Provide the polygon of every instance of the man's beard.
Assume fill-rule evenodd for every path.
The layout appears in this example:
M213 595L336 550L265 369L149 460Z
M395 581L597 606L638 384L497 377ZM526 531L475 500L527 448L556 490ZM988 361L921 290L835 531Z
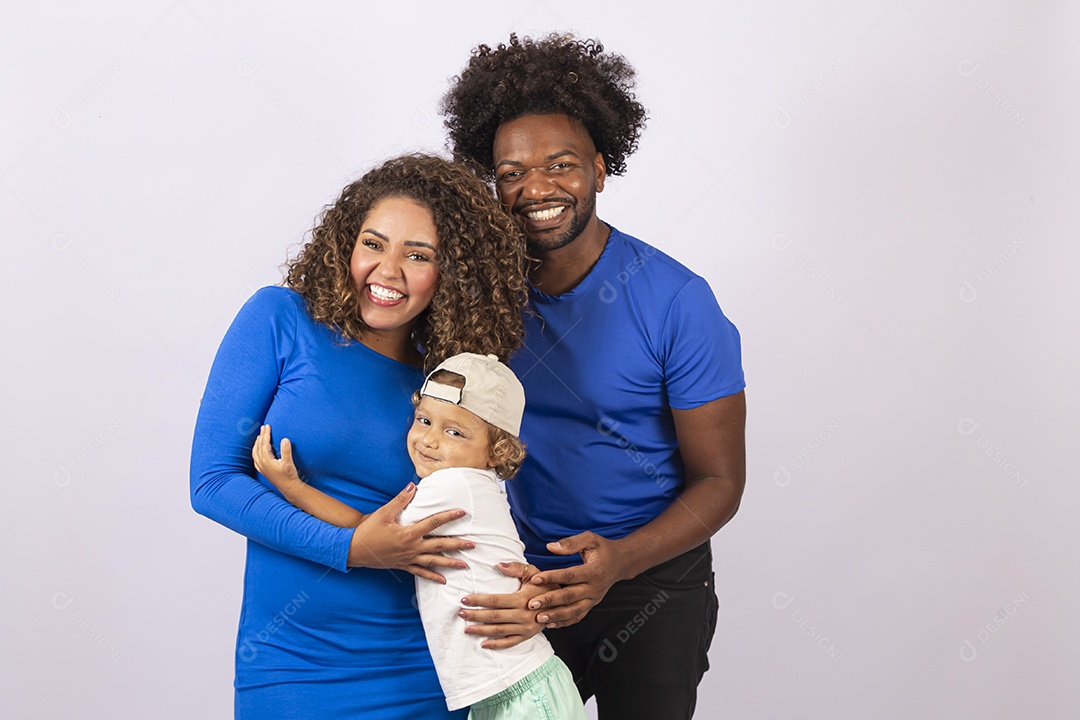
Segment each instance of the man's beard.
M594 214L596 197L596 191L588 193L582 205L572 204L565 212L572 212L571 224L564 231L557 235L544 232L540 238L527 237L527 246L528 250L539 253L548 252L564 247L574 241L588 226Z

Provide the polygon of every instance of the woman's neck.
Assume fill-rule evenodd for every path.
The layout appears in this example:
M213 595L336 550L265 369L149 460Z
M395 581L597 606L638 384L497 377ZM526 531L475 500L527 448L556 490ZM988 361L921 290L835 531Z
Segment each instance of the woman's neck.
M413 341L411 329L406 335L396 332L388 333L368 328L359 339L361 343L370 349L386 357L401 363L414 366L422 366L423 358Z

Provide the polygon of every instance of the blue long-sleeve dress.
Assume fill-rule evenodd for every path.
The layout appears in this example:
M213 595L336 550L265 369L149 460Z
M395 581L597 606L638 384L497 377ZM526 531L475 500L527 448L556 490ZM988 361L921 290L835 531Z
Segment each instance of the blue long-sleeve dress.
M414 597L414 577L401 571L345 567L353 530L338 528L307 515L284 500L255 472L250 453L261 423L271 423L275 443L288 436L295 445L294 460L303 479L366 514L383 505L415 477L404 447L412 412L409 396L422 383L422 371L382 356L358 342L348 342L308 315L303 298L291 290L272 286L258 291L241 310L220 345L200 408L194 436L191 466L191 499L196 511L248 537L244 588L236 650L235 717L260 720L291 718L463 718L463 713L448 713L432 663Z

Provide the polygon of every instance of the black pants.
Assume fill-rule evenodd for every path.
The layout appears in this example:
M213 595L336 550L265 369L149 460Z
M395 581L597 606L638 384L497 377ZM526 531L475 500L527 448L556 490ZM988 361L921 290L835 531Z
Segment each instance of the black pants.
M616 583L582 621L569 627L545 631L555 650L570 669L583 700L596 695L599 720L659 720L691 718L695 708L698 684L708 667L707 652L714 634L718 608L708 542L629 580Z

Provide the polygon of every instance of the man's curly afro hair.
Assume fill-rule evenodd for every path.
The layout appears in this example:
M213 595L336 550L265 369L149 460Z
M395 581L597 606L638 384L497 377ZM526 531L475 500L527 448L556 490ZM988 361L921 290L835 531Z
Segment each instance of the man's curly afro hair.
M500 44L495 50L482 43L474 50L467 66L442 100L441 107L453 152L459 159L477 162L490 180L493 168L493 144L496 131L503 122L528 114L563 114L581 121L603 158L608 175L621 175L625 170L626 158L635 151L647 116L646 110L633 96L635 71L621 55L606 53L598 40L581 40L566 34L553 34L541 39L520 38L511 33L508 44Z

